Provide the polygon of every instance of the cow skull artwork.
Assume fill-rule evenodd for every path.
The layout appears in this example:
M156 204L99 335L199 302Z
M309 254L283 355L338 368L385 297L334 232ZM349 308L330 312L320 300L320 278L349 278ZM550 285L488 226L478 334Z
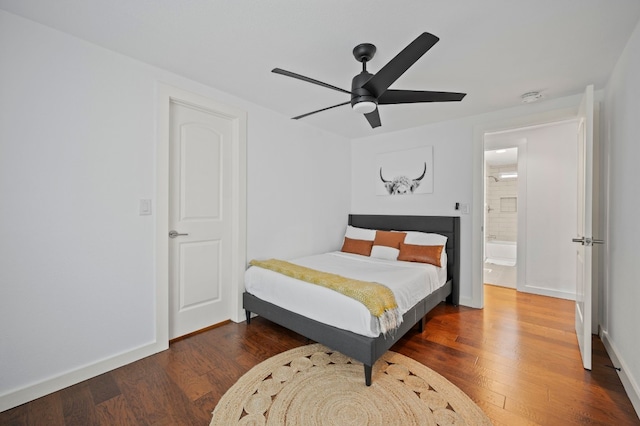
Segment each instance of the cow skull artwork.
M391 180L385 180L383 174L382 167L380 167L380 177L386 189L390 195L403 195L407 194L414 193L415 189L419 186L421 181L425 176L427 169L427 165L425 161L423 173L419 177L414 179L410 179L406 176L399 176L395 177Z

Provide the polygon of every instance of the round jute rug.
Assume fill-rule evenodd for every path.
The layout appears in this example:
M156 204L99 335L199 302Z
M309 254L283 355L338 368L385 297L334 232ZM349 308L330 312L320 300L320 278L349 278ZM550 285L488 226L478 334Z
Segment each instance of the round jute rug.
M491 425L490 421L482 411L467 395L446 379L425 366L403 355L389 351L378 360L373 369L372 386L365 387L363 365L320 344L312 344L287 351L271 358L254 367L242 377L223 396L213 412L212 426L227 425L359 425L404 425Z

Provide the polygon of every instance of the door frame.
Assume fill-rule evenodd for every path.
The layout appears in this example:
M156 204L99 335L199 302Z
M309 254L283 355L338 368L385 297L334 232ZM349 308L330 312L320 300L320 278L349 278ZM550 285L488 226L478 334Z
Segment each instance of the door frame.
M483 278L484 258L484 179L484 137L486 133L494 133L547 124L576 118L578 109L577 103L574 107L561 108L486 122L474 126L472 154L472 180L473 184L472 193L472 207L471 266L471 298L469 306L476 308L484 308Z
M170 104L174 101L201 109L229 119L232 123L233 132L232 151L232 219L231 304L231 319L236 322L244 321L242 305L243 280L246 263L246 236L247 220L246 205L247 169L246 165L247 151L247 112L241 109L220 103L211 99L158 81L157 86L157 107L156 184L156 204L155 208L156 224L155 258L156 262L156 343L161 344L169 341L169 245L168 241L169 221L169 152L170 130Z

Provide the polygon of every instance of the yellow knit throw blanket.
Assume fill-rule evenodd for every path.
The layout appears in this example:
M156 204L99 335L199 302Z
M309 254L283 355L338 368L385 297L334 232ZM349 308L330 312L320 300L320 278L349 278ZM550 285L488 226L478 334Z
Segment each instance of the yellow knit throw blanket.
M402 322L402 316L399 311L395 298L391 290L382 284L351 279L335 274L320 271L276 259L263 260L265 261L253 260L249 264L283 274L293 278L328 288L361 302L379 322L381 332L385 334L399 327Z

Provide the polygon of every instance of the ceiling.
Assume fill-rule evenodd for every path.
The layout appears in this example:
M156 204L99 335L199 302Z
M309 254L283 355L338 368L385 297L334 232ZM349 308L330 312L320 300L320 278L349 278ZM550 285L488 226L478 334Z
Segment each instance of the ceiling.
M0 0L0 8L224 91L287 116L291 117L350 100L349 95L272 73L272 68L279 67L349 90L352 79L362 68L352 55L353 46L365 42L377 45L377 53L367 66L373 74L425 30L439 37L440 41L390 87L395 89L465 92L469 95L461 102L379 106L382 127L374 129L347 105L303 118L309 124L348 138L357 138L521 105L520 95L530 91L541 91L545 100L579 94L588 83L602 89L640 16L640 0L455 0L392 1L380 0L270 0Z

